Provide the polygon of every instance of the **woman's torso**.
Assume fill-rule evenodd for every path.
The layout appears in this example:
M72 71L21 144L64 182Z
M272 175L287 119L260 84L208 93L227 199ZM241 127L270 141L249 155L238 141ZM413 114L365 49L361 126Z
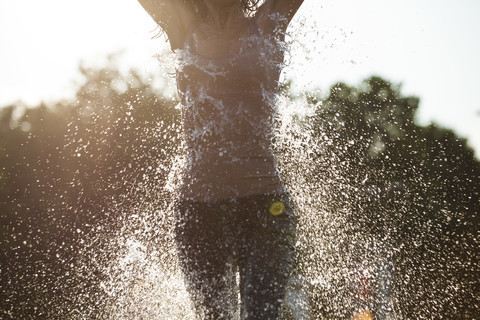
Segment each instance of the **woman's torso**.
M181 197L203 201L239 197L255 194L283 192L283 188L275 166L271 145L273 134L273 122L275 114L274 103L283 55L278 47L278 40L263 37L258 30L255 20L251 18L247 25L248 29L241 41L240 49L232 55L210 58L200 54L194 24L187 36L185 49L179 53L180 65L177 74L178 89L182 102L182 117L187 148L186 160L180 192Z

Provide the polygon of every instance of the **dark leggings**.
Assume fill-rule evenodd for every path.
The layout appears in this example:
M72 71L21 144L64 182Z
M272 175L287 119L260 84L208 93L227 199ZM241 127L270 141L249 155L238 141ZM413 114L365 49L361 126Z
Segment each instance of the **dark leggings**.
M177 215L176 238L181 266L187 283L187 288L195 305L197 313L201 319L231 319L238 309L238 292L240 292L242 319L277 319L293 261L295 240L296 220L287 195L258 195L235 199L211 202L179 201L176 205ZM237 269L240 277L239 288L237 286Z

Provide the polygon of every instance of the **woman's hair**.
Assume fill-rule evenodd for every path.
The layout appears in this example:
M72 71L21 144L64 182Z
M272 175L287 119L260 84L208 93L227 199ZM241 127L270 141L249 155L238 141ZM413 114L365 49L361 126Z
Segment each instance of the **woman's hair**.
M257 10L261 0L241 0L243 9L246 14L249 15L253 13Z
M243 11L247 15L251 15L255 13L259 6L265 0L238 0L241 2ZM207 12L205 4L203 0L184 0L185 3L190 7L201 17L205 17Z

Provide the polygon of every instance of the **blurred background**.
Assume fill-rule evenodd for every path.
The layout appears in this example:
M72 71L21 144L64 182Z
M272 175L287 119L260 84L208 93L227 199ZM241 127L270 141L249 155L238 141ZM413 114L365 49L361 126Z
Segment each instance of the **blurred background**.
M325 205L332 211L342 206L357 207L344 220L351 235L360 231L378 239L388 239L388 295L380 280L358 278L335 293L369 307L377 319L475 319L480 306L479 260L480 162L480 97L477 90L480 82L480 19L480 2L472 0L448 1L306 0L289 32L292 50L283 76L282 95L293 103L300 101L314 110L299 124L312 130L313 154L309 162L325 164L304 174L307 182L316 184L325 180L332 165L348 168L335 177L348 187L337 189ZM180 147L180 122L175 90L174 59L164 38L138 3L132 0L78 1L0 1L0 206L2 259L0 318L39 318L110 318L101 312L109 301L98 288L105 275L85 260L99 251L109 255L107 241L97 240L100 232L105 239L121 230L118 212L136 211L139 202L161 206L169 197L159 197ZM317 287L309 298L318 319L345 319L351 310L327 309L329 293ZM347 245L339 251L358 250Z

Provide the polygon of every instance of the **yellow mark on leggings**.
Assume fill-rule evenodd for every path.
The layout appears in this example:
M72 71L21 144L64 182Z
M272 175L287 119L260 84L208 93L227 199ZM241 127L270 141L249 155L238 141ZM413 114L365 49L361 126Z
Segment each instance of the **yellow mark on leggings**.
M359 312L355 313L351 320L373 320L373 317L371 313L367 310L362 310Z
M273 203L270 208L270 212L273 216L277 216L283 213L285 209L285 204L281 201L277 201Z

